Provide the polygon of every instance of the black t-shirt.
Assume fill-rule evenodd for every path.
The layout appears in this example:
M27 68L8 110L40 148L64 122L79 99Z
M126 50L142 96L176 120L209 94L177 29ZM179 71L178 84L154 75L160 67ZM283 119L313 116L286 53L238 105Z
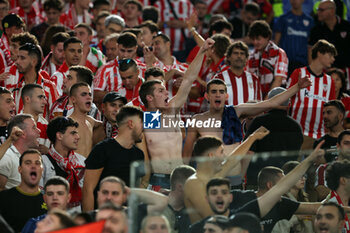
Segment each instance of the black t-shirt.
M284 219L289 220L301 204L283 196L280 201L269 211L267 215L262 218L260 223L264 226L264 233L270 233L276 223L280 220ZM238 209L237 213L238 212L249 212L254 214L260 217L260 212L257 200L257 197L254 191L250 190L243 191L241 190L234 190L230 192L233 194L233 200L231 203L230 208ZM248 202L246 206L245 204Z
M99 143L93 148L88 157L85 161L86 169L98 169L103 168L99 181L108 176L116 176L120 178L128 185L130 184L130 166L132 162L137 161L144 160L144 155L142 151L134 145L131 149L127 149L123 147L113 138L109 138Z
M338 55L335 57L335 61L333 65L335 67L342 68L346 67L350 67L350 59L347 58L350 53L350 23L337 17L337 23L332 32L325 23L320 23L318 24L311 30L309 40L309 45L312 46L320 39L324 39L331 43L336 47Z
M234 17L230 22L232 25L234 29L232 32L232 33L231 37L235 39L239 39L244 37L247 36L249 30L249 26L244 23L240 18Z
M0 213L8 223L16 232L20 232L27 221L31 218L39 216L44 214L47 212L42 195L39 191L37 195L33 195L22 193L24 192L19 191L17 187L16 187L0 192Z
M0 144L3 144L8 137L8 133L7 126L1 126L0 129Z

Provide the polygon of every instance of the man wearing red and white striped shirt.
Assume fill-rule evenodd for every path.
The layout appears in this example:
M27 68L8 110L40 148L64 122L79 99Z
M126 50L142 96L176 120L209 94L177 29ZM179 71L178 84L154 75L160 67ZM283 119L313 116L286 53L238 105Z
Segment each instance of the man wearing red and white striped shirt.
M250 54L247 66L247 70L252 73L256 75L260 78L260 82L262 86L262 93L265 98L268 92L274 88L282 85L286 80L288 72L288 59L284 50L280 48L270 40L272 35L271 27L264 20L258 20L251 24L249 30L248 35L252 42L254 46L254 51Z
M112 61L109 62L100 68L95 77L94 82L94 101L98 106L102 101L103 97L110 91L117 91L123 87L123 83L119 71L119 61L122 60L134 59L138 67L139 74L139 78L142 79L146 69L146 65L136 59L137 44L137 40L135 35L129 32L121 34L117 40L118 46L118 57Z
M42 154L47 154L50 146L50 142L47 135L46 131L48 122L42 115L46 107L47 103L46 97L44 92L43 87L37 84L26 84L22 89L21 96L23 103L23 113L32 115L40 132L39 141L39 149Z
M64 54L65 60L58 70L58 71L53 74L50 79L50 80L56 84L57 90L60 97L63 93L62 92L62 88L63 80L66 79L66 75L68 74L68 70L70 66L78 65L81 61L83 52L83 48L82 43L79 39L75 37L70 38L64 42Z
M248 59L248 46L244 42L238 41L232 44L227 50L227 62L230 66L230 68L220 73L214 77L222 80L226 82L227 88L228 98L227 103L230 105L236 105L248 102L250 100L262 100L262 96L260 83L259 78L255 75L247 71L244 71L244 68Z
M18 69L19 73L23 74L23 77L19 80L17 84L13 90L13 94L15 99L16 105L16 112L18 113L22 111L23 107L23 102L21 96L22 89L25 84L31 84L35 83L43 87L45 94L47 102L48 103L44 111L43 116L46 117L49 109L56 100L58 98L58 94L54 83L42 77L40 70L41 64L41 51L37 45L27 43L19 48L19 53L18 58L15 63Z
M304 142L302 146L302 150L308 149L312 149L313 143L315 139L322 137L325 133L322 116L324 102L325 103L329 101L335 99L335 86L331 77L324 72L324 70L330 68L335 59L334 58L337 54L335 46L325 40L320 40L312 47L312 61L309 66L297 69L292 73L288 87L293 86L297 81L299 76L309 76L313 84L312 86L298 92L291 100L291 115L295 120L299 122L302 127L304 136Z
M188 0L170 0L172 1L164 0L159 0L155 3L155 7L159 9L161 25L163 25L163 32L168 35L173 43L171 49L172 53L186 50L185 49L185 38L184 36L188 37L189 35L187 28L185 20L189 19L194 10L192 3ZM169 5L169 1L170 2L177 16L175 18L174 14Z
M170 71L171 70L176 69L182 72L184 72L187 70L188 66L187 64L179 62L173 55L172 57L171 48L171 41L169 37L167 35L163 34L159 34L154 37L153 42L153 52L156 58L157 58L153 66L161 68L166 73ZM171 98L176 95L178 88L178 86L180 86L181 82L179 82L179 85L175 85L173 84L177 81L177 78L182 78L180 77L176 77L176 76L171 79L166 81L166 88L169 92L169 98Z

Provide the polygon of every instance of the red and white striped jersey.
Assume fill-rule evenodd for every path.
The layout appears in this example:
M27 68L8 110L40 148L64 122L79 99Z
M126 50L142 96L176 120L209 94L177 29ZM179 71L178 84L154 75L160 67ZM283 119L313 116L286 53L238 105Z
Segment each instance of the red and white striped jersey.
M139 89L143 82L143 79L139 78L139 80L136 85L135 85L133 89L127 89L123 86L120 88L116 90L116 91L127 99L127 101L131 101L139 96Z
M47 103L48 103L43 114L44 115L45 119L48 114L49 110L58 97L58 95L55 84L47 79L43 78L42 74L40 72L35 83L40 85L43 87L45 95L47 99ZM21 94L22 88L25 84L24 79L25 78L21 77L18 83L13 90L13 96L15 100L16 106L16 113L18 113L22 111L23 107L23 102L21 98Z
M228 69L229 69L229 67L225 62L225 56L221 58L217 64L214 64L212 61L209 66L208 64L207 66L207 61L208 57L206 56L205 56L202 62L201 69L200 67L199 77L203 80L207 82L211 80L214 76Z
M294 96L291 99L291 115L302 127L304 135L311 137L315 139L322 137L325 133L322 114L323 112L323 104L331 100L335 99L335 88L334 83L331 77L325 73L320 76L316 76L310 71L309 67L305 67L294 70L290 78L290 82L287 88L291 87L298 82L299 73L301 73L301 77L309 76L312 82L312 86L302 89Z
M4 34L2 34L2 36L0 40L0 51L4 58L6 62L5 63L6 67L9 67L14 64L13 60L11 58L11 54L9 48L9 44L7 36Z
M346 110L345 114L345 118L349 118L350 116L350 97L348 96L346 97L341 98L341 100L345 107L345 112Z
M84 10L84 14L80 16L81 15L77 15L74 4L72 4L68 11L68 12L61 14L60 19L60 23L61 23L71 29L74 29L74 26L80 23L85 23L89 25L91 25L92 19L92 17L87 10Z
M144 111L146 111L146 108L143 103L140 97L141 96L139 96L135 98L130 101L125 105L130 106L135 106L139 107Z
M226 83L227 87L228 98L227 105L236 105L247 102L250 100L262 100L261 86L260 85L259 78L255 75L249 72L245 71L239 76L234 74L230 68L220 73L214 77L222 80Z
M163 29L164 33L170 37L171 41L172 47L171 46L172 51L180 51L185 49L185 39L182 33L181 28L173 28L167 27ZM194 10L193 6L191 2L187 0L179 0L175 1L170 1L172 5L174 10L176 13L179 20L186 21L190 17ZM167 0L158 0L154 6L159 9L160 15L160 21L165 22L171 21L176 19L173 14ZM186 36L189 36L189 33L187 29L184 29Z
M69 67L67 65L65 61L64 62L55 73L51 76L50 81L51 81L56 85L57 91L60 97L63 93L62 86L63 85L63 81L66 77L67 76L69 71Z
M119 73L119 70L118 57L102 66L97 72L96 76L95 76L93 88L94 90L103 91L116 91L121 88L122 88L122 80ZM146 65L135 60L138 66L140 72L139 73L139 78L143 80L143 76L146 66Z
M25 12L23 8L18 6L12 10L10 10L10 13L14 13L20 16L26 24L27 28L31 29L32 27L40 24L45 21L44 16L43 18L40 12L40 11L32 6L30 11L29 13Z
M42 63L41 69L46 71L49 75L50 77L59 69L60 65L57 65L52 62L51 63L52 52L50 52L45 58Z
M325 186L326 186L326 182L325 178L326 174L326 170L328 165L328 163L324 164L319 165L319 166L316 170L315 182L314 187L316 187L320 185Z
M210 13L214 14L223 3L226 0L207 0L206 3L207 1L208 9L208 13Z
M249 55L249 59L247 65L247 70L260 78L260 82L262 86L262 90L263 96L266 96L270 89L270 86L274 79L274 76L278 76L282 77L286 80L288 73L288 59L284 50L280 48L275 44L271 40L262 53L259 51L255 50Z
M159 60L153 64L153 66L161 68L165 72L167 72L171 70L172 69L177 69L183 72L184 72L187 70L188 66L186 63L182 63L175 59L177 58L173 57L173 64L171 65L166 65ZM177 90L174 86L173 88L173 84L176 79L177 78L174 78L170 80L166 83L166 88L169 92L169 98L171 98L176 95Z
M90 51L86 59L85 66L90 69L93 73L94 74L96 74L97 70L105 64L105 58L102 52L99 50L91 46Z
M37 125L38 129L41 131L40 134L39 140L39 144L46 146L48 148L50 148L50 140L49 140L46 132L48 123L48 121L40 114L38 118Z

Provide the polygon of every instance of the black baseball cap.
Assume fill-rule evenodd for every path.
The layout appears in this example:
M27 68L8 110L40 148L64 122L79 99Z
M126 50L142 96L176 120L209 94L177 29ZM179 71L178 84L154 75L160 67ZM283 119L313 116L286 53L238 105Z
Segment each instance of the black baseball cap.
M2 23L3 29L9 28L14 26L19 27L25 27L25 24L21 17L19 15L12 13L10 14L9 14L3 18Z
M262 233L261 224L260 226L260 221L254 214L245 212L240 212L242 213L238 213L230 217L230 219L228 223L228 228L238 227L248 231L250 233Z
M127 99L123 96L120 94L116 92L113 91L108 93L104 96L103 101L103 103L109 102L113 102L117 100L121 100L124 104L124 106L127 102Z

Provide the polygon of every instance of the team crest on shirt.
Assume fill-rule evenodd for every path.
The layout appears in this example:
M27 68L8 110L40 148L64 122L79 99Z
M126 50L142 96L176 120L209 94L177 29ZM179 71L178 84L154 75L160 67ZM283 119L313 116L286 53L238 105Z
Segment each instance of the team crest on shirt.
M303 22L304 25L307 26L308 26L310 22L309 21L309 20L304 19Z
M340 33L340 34L343 39L347 36L347 32L345 31L341 32Z

